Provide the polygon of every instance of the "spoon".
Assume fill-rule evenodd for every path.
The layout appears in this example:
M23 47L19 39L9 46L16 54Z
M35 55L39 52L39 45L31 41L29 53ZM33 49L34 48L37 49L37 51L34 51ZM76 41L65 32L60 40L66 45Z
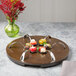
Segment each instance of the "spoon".
M23 46L23 50L25 50L25 46L20 42L14 42L10 44L8 48L12 48L12 45L16 44L17 43L18 43ZM25 55L28 50L27 50L23 52L20 58L21 61L24 62L25 56Z
M28 37L31 42L31 37L27 34L23 37L26 38Z
M28 50L27 50L23 52L20 58L21 61L24 62L25 58L26 60L25 55Z
M49 52L51 57L52 62L51 63L55 62L56 59L54 54L52 53L54 52Z
M43 38L46 39L47 37L51 38L51 36L47 35Z

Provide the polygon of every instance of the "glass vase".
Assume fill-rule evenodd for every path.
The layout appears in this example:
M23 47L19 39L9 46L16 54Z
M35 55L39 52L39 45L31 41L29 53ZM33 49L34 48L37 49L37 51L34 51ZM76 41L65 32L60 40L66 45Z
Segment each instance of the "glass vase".
M10 37L16 37L18 35L19 31L19 27L15 24L15 20L12 21L12 23L9 19L8 22L8 24L5 28L5 30L6 34Z

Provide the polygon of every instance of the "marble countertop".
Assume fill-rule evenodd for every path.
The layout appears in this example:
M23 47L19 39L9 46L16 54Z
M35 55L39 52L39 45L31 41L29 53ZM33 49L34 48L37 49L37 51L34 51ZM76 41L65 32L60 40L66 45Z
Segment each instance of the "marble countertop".
M47 35L47 34L52 36L53 37L60 39L66 43L67 43L70 49L70 52L67 60L72 61L76 61L76 23L21 23L17 22L18 26L19 24L20 29L20 33L23 37L24 34L35 35ZM9 38L5 33L4 28L7 24L7 22L0 22L0 76L60 76L61 71L62 67L62 64L52 67L46 68L39 68L27 67L23 67L16 64L9 60L9 58L7 56L6 51L6 47L8 43L17 38Z

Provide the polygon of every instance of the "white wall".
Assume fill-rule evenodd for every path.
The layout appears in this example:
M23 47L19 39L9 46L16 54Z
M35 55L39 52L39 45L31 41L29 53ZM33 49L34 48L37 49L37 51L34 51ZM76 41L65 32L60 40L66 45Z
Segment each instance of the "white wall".
M62 21L67 22L71 21L72 22L76 22L76 0L55 0L55 7L56 5L55 10L55 21L59 21L57 22Z
M27 7L23 13L21 14L20 15L18 19L18 21L33 22L76 22L76 0L27 0L27 3L26 0L22 0L25 4ZM4 15L0 12L0 21L3 20L4 22L5 18Z

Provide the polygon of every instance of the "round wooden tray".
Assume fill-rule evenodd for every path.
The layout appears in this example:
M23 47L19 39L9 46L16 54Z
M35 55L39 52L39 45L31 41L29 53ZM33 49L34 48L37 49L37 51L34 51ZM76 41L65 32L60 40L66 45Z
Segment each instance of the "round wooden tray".
M23 52L24 52L23 47L24 45L25 47L25 43L30 41L28 40L30 39L26 38L24 40L24 37L20 37L22 38L19 38L13 41L7 45L6 50L8 57L14 62L20 65L27 66L42 67L47 67L56 65L60 63L65 59L66 59L69 53L69 47L66 45L68 44L66 44L62 41L58 39L50 37L52 38L48 39L50 38L47 38L47 42L51 44L52 45L52 49L45 54L35 53L33 54L28 51L27 52L25 56L26 58L23 63L20 59L20 58ZM31 38L35 39L38 43L39 39L41 39L45 37L46 36L31 36ZM14 43L10 49L9 45L10 46L12 45L10 44L15 42L19 42L15 44ZM52 61L52 57L50 53L52 53L54 57L53 56L54 60L55 61ZM22 44L19 44L20 43Z

